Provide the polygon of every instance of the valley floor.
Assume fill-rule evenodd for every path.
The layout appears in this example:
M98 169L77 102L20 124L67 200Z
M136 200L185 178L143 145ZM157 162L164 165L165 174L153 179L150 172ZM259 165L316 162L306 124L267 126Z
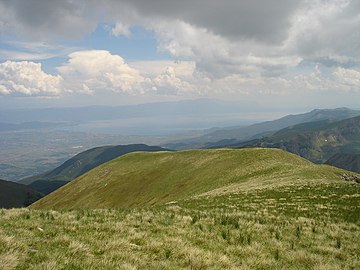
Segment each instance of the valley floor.
M188 269L360 269L360 185L354 183L340 182L336 184L309 184L272 189L256 190L236 194L204 196L150 208L135 209L67 210L60 211L19 209L7 210L0 210L0 269Z

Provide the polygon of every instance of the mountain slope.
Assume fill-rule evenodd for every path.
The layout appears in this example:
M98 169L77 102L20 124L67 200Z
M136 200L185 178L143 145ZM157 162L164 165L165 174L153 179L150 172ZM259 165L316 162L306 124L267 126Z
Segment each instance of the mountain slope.
M317 163L323 163L336 153L342 153L355 154L360 153L360 116L334 122L324 121L305 123L293 126L280 130L271 136L237 144L227 145L233 147L254 147L279 148L295 154Z
M45 194L49 193L70 181L92 169L106 162L115 158L131 152L142 151L149 152L166 151L168 150L157 146L150 146L143 144L133 144L131 145L105 146L93 148L80 153L53 170L47 173L27 178L20 181L20 183L27 184L33 188Z
M52 180L37 180L28 185L31 188L45 195L46 195L63 186L69 182L70 181Z
M37 200L43 197L43 195L27 186L10 181L0 180L0 208L14 208L25 207L31 204Z
M359 173L360 173L360 154L349 154L339 153L334 155L324 163L326 164L340 168L347 170L352 171Z
M337 121L353 117L360 115L360 111L346 108L339 108L335 109L317 109L307 113L295 115L289 115L276 120L264 122L248 126L238 127L232 127L216 129L215 131L211 131L202 136L183 141L169 143L164 146L174 149L204 148L219 147L237 143L270 135L279 130L284 128L302 123L315 122L323 120L333 121Z
M239 192L264 187L315 182L323 182L340 181L342 170L324 165L316 165L297 156L277 149L218 149L216 150L196 150L176 152L141 153L132 153L118 158L104 164L92 170L33 204L31 208L38 209L49 208L53 209L66 208L108 208L131 207L143 207L161 204L179 200L187 199L203 194L218 194L229 192Z

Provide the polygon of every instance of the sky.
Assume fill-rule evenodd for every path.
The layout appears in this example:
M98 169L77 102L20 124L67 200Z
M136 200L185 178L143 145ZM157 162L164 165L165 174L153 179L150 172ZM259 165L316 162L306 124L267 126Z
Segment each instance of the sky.
M237 101L241 104L254 104L258 106L277 108L307 108L360 107L360 0L300 0L296 1L280 0L185 0L181 1L157 0L0 0L0 108L25 108L98 105L119 105L204 98Z

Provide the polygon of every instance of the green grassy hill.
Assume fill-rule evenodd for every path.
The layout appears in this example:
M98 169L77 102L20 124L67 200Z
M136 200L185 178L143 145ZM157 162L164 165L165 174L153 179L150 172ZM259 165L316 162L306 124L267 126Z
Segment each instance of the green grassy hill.
M14 208L25 207L31 204L37 200L43 197L43 195L27 186L10 181L0 180L0 208Z
M325 182L340 181L341 170L325 165L316 165L297 156L277 149L219 149L215 150L195 150L175 152L141 153L133 153L117 158L98 167L81 176L67 185L57 190L31 206L34 209L85 208L104 208L141 207L157 205L179 200L188 199L203 194L220 194L230 192L234 193L252 189L314 182L318 183Z
M105 146L90 149L80 153L68 160L58 167L51 171L43 174L34 176L21 180L20 183L26 184L44 194L48 194L53 191L64 185L70 181L92 169L106 162L115 158L131 152L141 151L148 152L165 151L166 149L156 146L150 146L143 144L133 144L129 145Z

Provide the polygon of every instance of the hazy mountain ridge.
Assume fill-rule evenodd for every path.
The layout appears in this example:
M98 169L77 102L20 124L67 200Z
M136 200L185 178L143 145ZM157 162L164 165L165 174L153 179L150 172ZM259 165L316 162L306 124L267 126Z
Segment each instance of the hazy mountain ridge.
M324 121L305 123L289 127L281 130L275 133L271 136L242 143L229 145L231 147L254 147L279 148L295 154L317 163L323 163L336 153L356 154L360 153L360 116L334 122L330 121Z
M360 115L360 111L346 108L338 108L336 109L316 109L304 114L288 115L276 120L259 123L248 126L220 128L213 130L204 135L199 137L181 141L173 142L164 145L164 146L176 149L203 148L219 147L242 142L267 136L269 136L284 128L302 123L315 122L322 120L332 121L336 121L345 119Z

